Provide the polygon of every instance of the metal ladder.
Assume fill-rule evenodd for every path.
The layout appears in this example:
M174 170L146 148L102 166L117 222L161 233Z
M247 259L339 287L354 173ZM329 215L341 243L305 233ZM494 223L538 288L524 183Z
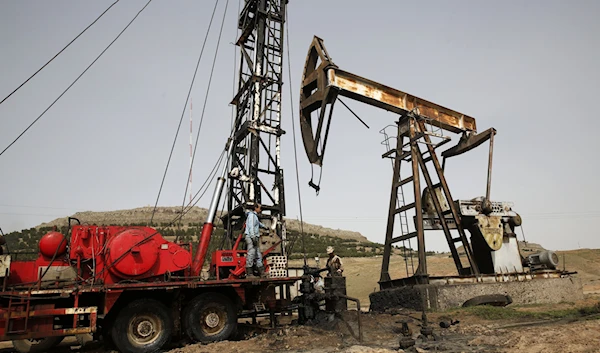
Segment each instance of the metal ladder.
M410 112L398 121L396 147L383 154L382 158L394 158L394 174L392 184L385 243L380 282L380 288L386 288L394 283L389 274L390 258L393 244L415 238L417 239L418 265L410 281L418 283L427 283L429 275L427 269L426 251L424 233L424 220L438 221L443 230L459 275L480 274L473 256L471 246L461 225L457 207L454 203L444 176L443 169L434 150L450 141L432 127L427 129L427 119ZM406 212L415 209L415 231L398 236L394 236L394 225L396 216L408 218ZM421 181L421 174L433 197L429 198L434 205L437 218L424 217ZM403 193L402 187L408 183L412 184L414 202L406 204ZM400 173L402 162L410 162L410 176L402 178ZM465 265L458 254L457 243L462 243L469 263ZM441 188L441 193L448 203L448 210L443 210L441 201L436 197L435 188ZM454 239L450 231L451 221L460 235ZM434 144L430 138L435 136L443 140ZM436 174L439 182L434 185L431 174ZM434 173L429 172L427 163L433 163ZM420 145L426 145L425 151L421 150Z
M28 321L31 308L31 291L29 291L27 297L20 296L16 298L12 296L10 297L8 306L7 311L7 329L6 334L22 334L27 332L28 325ZM23 324L22 329L13 330L13 326L20 321L24 321ZM20 314L19 317L13 318L12 317L13 312L25 312L24 318ZM23 309L25 310L19 310L19 308Z
M458 272L462 275L475 274L479 273L477 266L474 260L471 246L467 239L466 234L460 223L458 211L452 197L444 175L443 168L436 154L435 150L451 140L443 135L443 130L432 125L429 119L418 116L414 117L417 129L415 142L425 145L426 151L422 153L418 147L420 154L418 157L422 173L430 192L431 197L435 203L437 199L434 191L439 188L449 207L438 215L438 219L443 230ZM462 245L468 262L464 264L458 253L458 249L457 244ZM458 233L458 237L452 237L450 230L452 228L456 229ZM442 142L433 143L431 137L441 138ZM428 166L432 166L436 173L429 173ZM432 174L437 177L437 184L432 178Z
M409 240L402 241L403 253L403 258L405 263L406 273L406 277L411 277L414 273L414 268L413 251L410 238ZM399 213L400 229L400 235L402 236L407 234L410 232L409 228L408 217L406 212ZM381 144L385 146L386 153L393 149L390 145L390 139L398 137L389 136L386 130L390 127L396 128L396 125L389 125L378 131L385 136ZM406 205L406 201L402 186L399 186L397 193L397 198L396 207L400 208ZM393 158L390 158L391 166L393 171L394 166L394 162ZM408 241L408 252L406 245Z

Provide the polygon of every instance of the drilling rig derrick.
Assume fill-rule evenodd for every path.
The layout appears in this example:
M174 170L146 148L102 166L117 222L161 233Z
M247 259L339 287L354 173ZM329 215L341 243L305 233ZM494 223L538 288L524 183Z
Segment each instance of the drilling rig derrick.
M283 62L284 28L287 0L247 0L239 16L238 25L240 35L236 43L240 50L240 62L237 89L237 93L231 102L235 107L235 114L233 141L234 147L229 157L230 168L227 198L227 212L222 218L230 245L242 229L245 218L244 210L257 203L261 204L265 214L261 215L262 221L269 224L276 231L262 237L261 249L266 249L280 242L272 253L284 256L287 243L284 219L285 211L284 184L280 158L280 138L284 132L281 127L282 72Z

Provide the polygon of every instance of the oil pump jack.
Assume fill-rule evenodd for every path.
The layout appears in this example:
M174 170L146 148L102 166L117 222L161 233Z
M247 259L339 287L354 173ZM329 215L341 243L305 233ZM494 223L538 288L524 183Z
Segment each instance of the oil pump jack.
M532 272L544 276L560 276L560 271L556 271L557 255L549 251L542 256L526 258L521 257L514 229L522 224L521 217L513 210L511 202L494 202L490 199L493 146L496 131L493 127L478 134L475 118L340 69L332 60L321 39L315 36L309 49L302 79L300 98L300 122L305 151L311 163L322 167L334 106L339 97L345 97L400 115L393 126L396 136L385 135L387 145L394 137L397 143L381 157L393 159L393 171L383 257L379 284L381 289L417 284L426 284L441 279L430 276L427 267L425 230L442 230L448 244L459 278L476 282L484 276L493 277L498 274L524 275L524 265L530 266L529 279ZM446 160L472 150L489 140L489 155L485 196L467 200L454 200L444 173ZM417 243L418 263L416 270L410 271L407 264L407 274L405 278L391 279L389 266L394 244L414 239ZM458 144L443 151L440 159L437 151L451 141L450 133L461 135ZM401 171L406 163L408 168L408 176L401 176ZM404 195L404 189L412 184L411 195ZM412 225L407 221L412 214ZM423 178L427 187L422 188ZM311 181L309 185L319 189ZM470 233L470 242L466 230Z

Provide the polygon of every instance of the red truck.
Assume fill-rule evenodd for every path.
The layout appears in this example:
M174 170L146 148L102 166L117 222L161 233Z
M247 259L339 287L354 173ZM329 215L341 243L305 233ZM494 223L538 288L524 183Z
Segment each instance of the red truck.
M197 250L193 253L191 244L183 244L167 241L153 228L71 224L70 217L68 237L53 230L40 239L38 259L28 261L11 260L11 255L0 255L0 341L12 340L15 348L21 352L44 352L56 345L66 336L89 334L115 345L122 353L147 353L159 351L170 339L186 336L195 342L207 342L228 339L236 329L239 314L274 313L284 310L291 304L290 288L300 277L283 277L245 278L245 250L236 249L240 238L232 250L219 250L213 253L208 280L200 276L213 230L213 223L225 179L225 170L219 179ZM264 263L268 274L269 268L266 257Z

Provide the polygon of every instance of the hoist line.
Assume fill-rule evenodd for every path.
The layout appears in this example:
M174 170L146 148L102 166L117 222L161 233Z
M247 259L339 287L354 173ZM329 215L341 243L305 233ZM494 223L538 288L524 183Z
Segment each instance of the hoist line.
M288 16L286 11L286 43L288 67L288 74L290 97L290 105L292 121L292 130L294 151L295 167L299 208L300 220L300 226L303 256L304 266L307 267L307 262L305 240L305 235L303 225L303 217L301 197L299 175L296 138L293 99L292 81L291 70L291 66L289 38L289 21ZM293 243L292 246L293 249Z
M200 62L203 55L204 50L214 17L219 0L216 0L204 40L196 65L194 72L182 111L180 119L173 142L170 153L168 158L155 203L152 213L150 221L151 226L153 221L157 206L164 184L170 163L182 123L193 86L197 73Z

